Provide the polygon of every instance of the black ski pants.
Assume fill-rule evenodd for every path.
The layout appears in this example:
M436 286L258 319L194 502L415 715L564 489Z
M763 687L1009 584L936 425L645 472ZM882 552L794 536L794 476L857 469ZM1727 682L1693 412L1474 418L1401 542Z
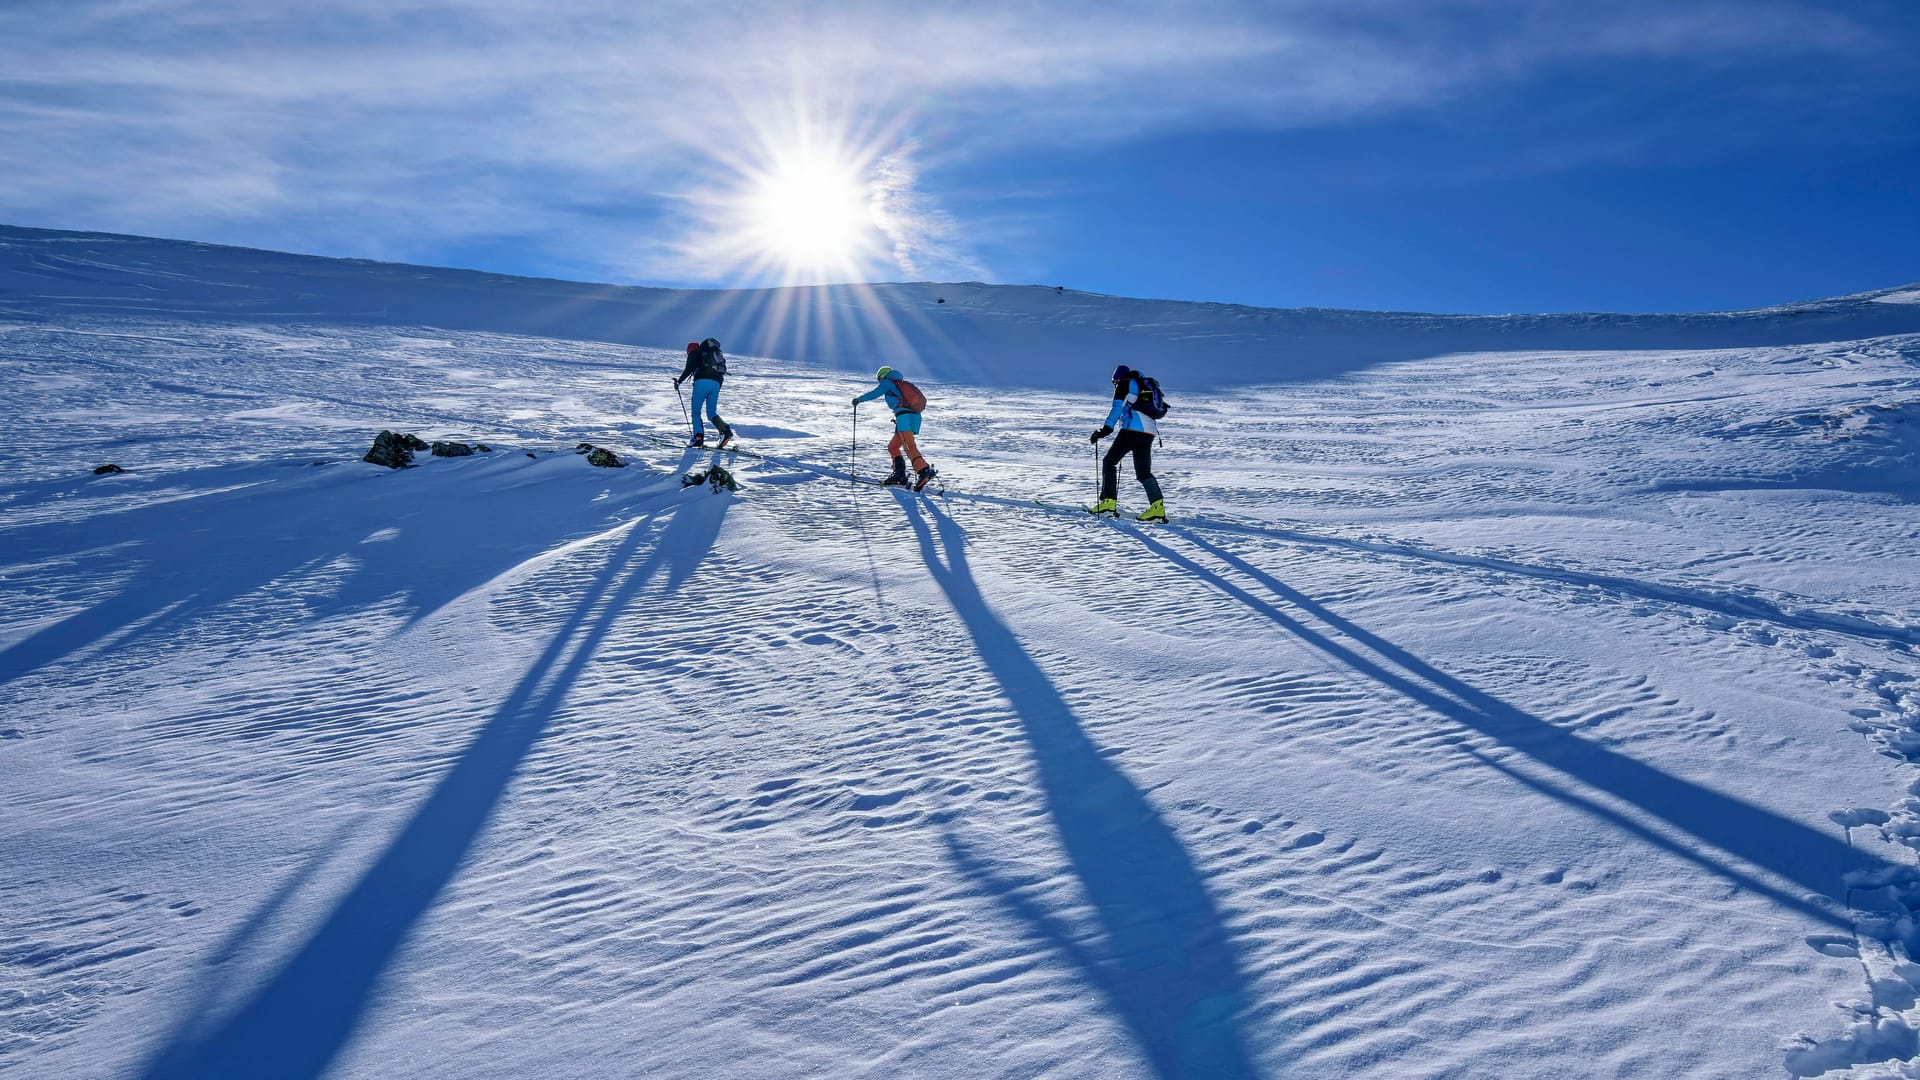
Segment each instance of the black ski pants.
M1115 434L1113 441L1102 462L1102 477L1100 495L1101 500L1117 498L1117 471L1119 460L1132 453L1135 474L1151 501L1161 501L1163 492L1151 471L1151 449L1155 436L1149 433L1125 428Z

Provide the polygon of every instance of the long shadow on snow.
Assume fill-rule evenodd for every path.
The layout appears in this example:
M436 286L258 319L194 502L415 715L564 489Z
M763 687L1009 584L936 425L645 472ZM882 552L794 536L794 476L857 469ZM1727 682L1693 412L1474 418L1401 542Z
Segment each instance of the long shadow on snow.
M1779 626L1920 646L1920 629L1882 625L1857 616L1817 611L1790 611L1771 601L1728 590L1715 590L1645 582L1623 577L1433 549L1320 535L1281 527L1210 521L1203 526L1209 531L1266 537L1307 545L1477 568L1568 585L1580 589L1598 589L1629 597L1695 608L1712 614L1770 622Z
M1378 661L1340 643L1151 537L1132 533L1142 545L1300 638L1303 642L1459 724L1486 735L1571 779L1648 813L1703 844L1844 905L1847 872L1868 869L1890 871L1897 868L1807 826L1730 795L1679 778L1590 741L1525 712L1431 666L1408 651L1357 626L1227 550L1176 527L1170 531L1242 573L1291 606L1305 612L1378 657ZM1788 892L1705 852L1654 830L1586 796L1477 754L1473 756L1525 785L1596 816L1641 839L1793 909L1845 930L1852 922L1837 911Z
M977 652L1016 711L1032 748L1047 805L1074 871L1106 932L1105 953L1074 944L1046 915L951 837L949 846L960 868L1070 957L1103 992L1161 1076L1226 1078L1256 1076L1237 1025L1248 996L1232 942L1190 856L1142 793L1097 750L1051 682L981 596L966 560L964 534L952 520L921 499L899 495L928 569L972 637ZM924 515L931 515L941 535L938 547Z
M136 570L116 594L0 650L0 683L9 682L119 634L118 646L172 630L293 575L327 572L344 558L355 560L313 618L359 610L398 596L414 621L488 580L555 546L568 522L591 512L598 528L637 498L669 489L665 484L641 485L597 504L593 497L607 481L582 465L579 476L558 476L547 464L504 458L489 462L438 463L444 475L428 477L423 469L371 474L360 466L260 480L261 470L220 470L236 486L63 522L0 530L7 563L60 559L111 560ZM416 542L449 537L458 542L433 544L429 553ZM397 528L395 539L377 543L374 534ZM203 486L219 481L193 475L186 480Z
M186 1028L176 1031L143 1073L144 1080L309 1080L320 1076L351 1038L393 957L460 867L513 778L620 615L655 575L666 570L668 591L675 590L698 565L718 534L728 500L696 495L678 506L643 565L626 569L649 531L645 522L633 524L563 626L388 847L281 970L211 1034L199 1038Z
M190 1002L178 1014L183 1018L173 1037L176 1043L198 1042L216 1029L223 1009L222 995L230 990L232 977L226 966L253 952L260 940L281 917L287 908L336 857L354 834L364 829L370 815L363 813L341 825L255 908L201 963L203 973L191 990L178 993Z

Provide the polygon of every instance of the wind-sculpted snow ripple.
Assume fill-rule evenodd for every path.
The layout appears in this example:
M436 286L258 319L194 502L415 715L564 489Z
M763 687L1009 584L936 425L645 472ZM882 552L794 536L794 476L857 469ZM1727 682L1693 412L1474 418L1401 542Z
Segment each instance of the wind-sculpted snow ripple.
M0 460L0 866L0 982L0 1070L32 1075L387 1077L431 1067L461 1077L653 1075L1272 1077L1595 1075L1742 1078L1788 1069L1909 1068L1914 840L1916 586L1910 506L1864 484L1825 488L1807 437L1866 418L1865 447L1912 375L1912 340L1720 352L1500 353L1388 366L1310 385L1182 389L1156 457L1174 522L1155 528L1037 507L1087 502L1105 369L1080 390L1004 395L935 378L922 448L941 466L947 497L846 483L881 468L882 417L866 414L855 458L846 400L869 379L745 354L722 402L754 457L679 447L678 330L665 350L429 328L76 319L0 328L0 367L18 390L17 448ZM498 438L502 452L388 472L355 461L372 431L399 425L431 437ZM738 473L738 494L679 488L679 475L718 460ZM570 452L580 439L617 448L629 469L592 469ZM131 468L93 478L95 446ZM1737 474L1812 485L1738 488Z

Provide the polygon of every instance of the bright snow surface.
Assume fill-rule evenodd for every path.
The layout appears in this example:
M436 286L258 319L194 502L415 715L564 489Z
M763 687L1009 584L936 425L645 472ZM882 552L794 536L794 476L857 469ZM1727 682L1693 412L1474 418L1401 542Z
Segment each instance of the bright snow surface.
M1454 324L1438 317L1321 313L1405 356L1319 355L1300 314L977 286L904 286L845 301L891 333L915 290L949 300L951 327L902 333L898 352L736 355L720 406L755 457L688 450L675 388L683 340L735 336L713 296L637 293L630 333L506 334L405 301L406 282L442 272L99 237L0 229L0 988L0 1073L10 1077L1600 1077L1916 1076L1920 775L1920 341L1917 309L1873 295L1760 313L1481 321L1515 346L1452 354L1417 342ZM1114 334L1133 325L1175 405L1155 457L1173 524L1109 523L1086 517ZM916 496L847 481L883 471L884 413L847 404L885 361L920 376L931 400L921 443L947 488ZM556 283L451 274L496 321L554 317ZM357 460L382 427L493 447L395 472ZM1627 327L1645 335L1746 334L1723 348L1581 346ZM680 483L716 459L737 473L738 495ZM617 450L631 466L599 470L572 451L582 440ZM1022 340L1035 344L972 357L954 342ZM236 281L286 303L236 306ZM1145 504L1123 465L1122 505Z

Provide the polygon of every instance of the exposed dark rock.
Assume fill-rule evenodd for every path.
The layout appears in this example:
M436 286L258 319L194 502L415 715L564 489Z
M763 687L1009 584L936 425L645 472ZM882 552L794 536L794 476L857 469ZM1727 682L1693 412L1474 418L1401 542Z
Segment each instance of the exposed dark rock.
M730 471L718 465L714 465L708 469L685 474L682 478L683 487L690 487L706 483L715 493L723 490L738 491L738 483Z
M493 451L491 447L485 444L479 443L473 444L473 449L480 453L492 453Z
M95 475L103 475L123 473L125 470L116 464L108 463L97 466L92 470Z
M587 462L591 465L602 467L624 467L626 463L613 452L604 448L590 448L586 455Z
M471 456L475 451L474 447L466 443L443 441L434 441L431 445L431 455L440 457Z
M372 447L362 460L374 464L396 469L411 465L415 446L408 443L417 444L418 449L426 449L427 445L411 434L402 434L383 429L375 439Z
M412 433L406 433L400 436L403 443L409 450L417 452L429 450L429 444Z

